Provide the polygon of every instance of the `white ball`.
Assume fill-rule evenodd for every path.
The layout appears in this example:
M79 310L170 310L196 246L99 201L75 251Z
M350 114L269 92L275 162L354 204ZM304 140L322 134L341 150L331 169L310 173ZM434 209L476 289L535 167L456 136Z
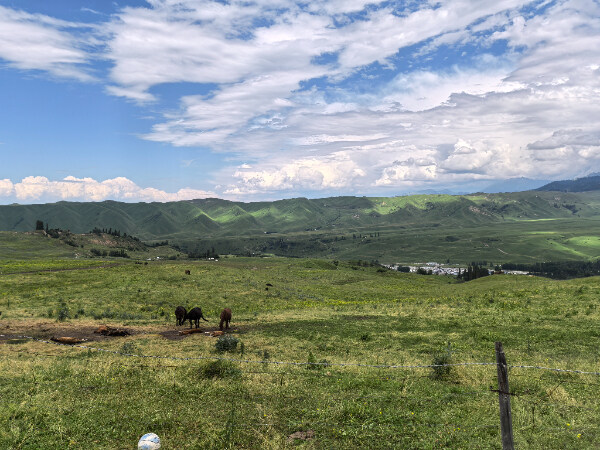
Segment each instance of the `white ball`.
M161 445L159 436L154 433L145 433L140 439L138 443L138 450L155 450L160 449Z

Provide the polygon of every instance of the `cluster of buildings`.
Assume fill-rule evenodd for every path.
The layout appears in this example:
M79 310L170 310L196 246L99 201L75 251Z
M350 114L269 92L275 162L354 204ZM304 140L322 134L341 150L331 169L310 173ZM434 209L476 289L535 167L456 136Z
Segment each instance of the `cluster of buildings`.
M464 272L468 267L446 266L436 262L428 262L426 263L415 263L415 265L403 265L399 264L385 265L383 266L393 270L398 270L399 267L409 267L411 273L417 273L420 269L429 272L434 275L447 275L458 276L459 272ZM505 274L524 275L529 272L509 270L499 272ZM488 269L490 275L497 273L492 269Z

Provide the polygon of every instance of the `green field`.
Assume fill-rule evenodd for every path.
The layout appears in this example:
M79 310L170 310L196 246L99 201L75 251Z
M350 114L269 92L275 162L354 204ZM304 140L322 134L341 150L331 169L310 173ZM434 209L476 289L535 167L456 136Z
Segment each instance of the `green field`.
M0 399L0 448L134 448L141 434L154 431L162 438L163 448L500 448L499 423L495 365L463 365L438 368L386 367L430 365L436 362L465 363L494 363L494 341L502 341L510 366L533 366L599 372L599 277L562 281L522 276L497 275L461 284L450 278L406 274L339 261L277 258L226 258L219 261L134 263L86 270L0 274ZM514 367L509 370L515 440L518 448L599 448L598 375ZM216 353L216 339L203 334L178 336L172 310L178 305L201 306L209 321L200 323L205 331L217 328L219 311L226 306L233 310L232 335L240 341L235 352ZM23 335L47 339L52 336L79 336L91 339L83 345L118 352L110 353L13 337ZM134 333L127 337L100 337L92 331L101 324L125 327ZM124 354L162 357L143 358Z

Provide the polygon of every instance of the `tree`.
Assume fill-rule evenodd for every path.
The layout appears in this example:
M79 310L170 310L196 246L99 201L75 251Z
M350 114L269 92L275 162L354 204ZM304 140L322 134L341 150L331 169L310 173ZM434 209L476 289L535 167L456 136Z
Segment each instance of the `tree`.
M37 220L36 223L36 231L45 229L44 228L44 224L43 221L39 220Z

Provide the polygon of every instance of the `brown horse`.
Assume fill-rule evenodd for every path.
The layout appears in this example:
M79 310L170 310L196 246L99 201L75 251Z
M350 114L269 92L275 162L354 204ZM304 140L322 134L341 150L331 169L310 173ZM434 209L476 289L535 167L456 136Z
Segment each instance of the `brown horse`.
M186 309L182 306L178 306L175 310L176 322L178 326L184 324L185 318L187 313Z
M228 308L224 308L220 315L220 323L219 327L221 331L223 328L224 322L226 326L226 329L229 329L229 324L232 317L232 313L230 309Z

